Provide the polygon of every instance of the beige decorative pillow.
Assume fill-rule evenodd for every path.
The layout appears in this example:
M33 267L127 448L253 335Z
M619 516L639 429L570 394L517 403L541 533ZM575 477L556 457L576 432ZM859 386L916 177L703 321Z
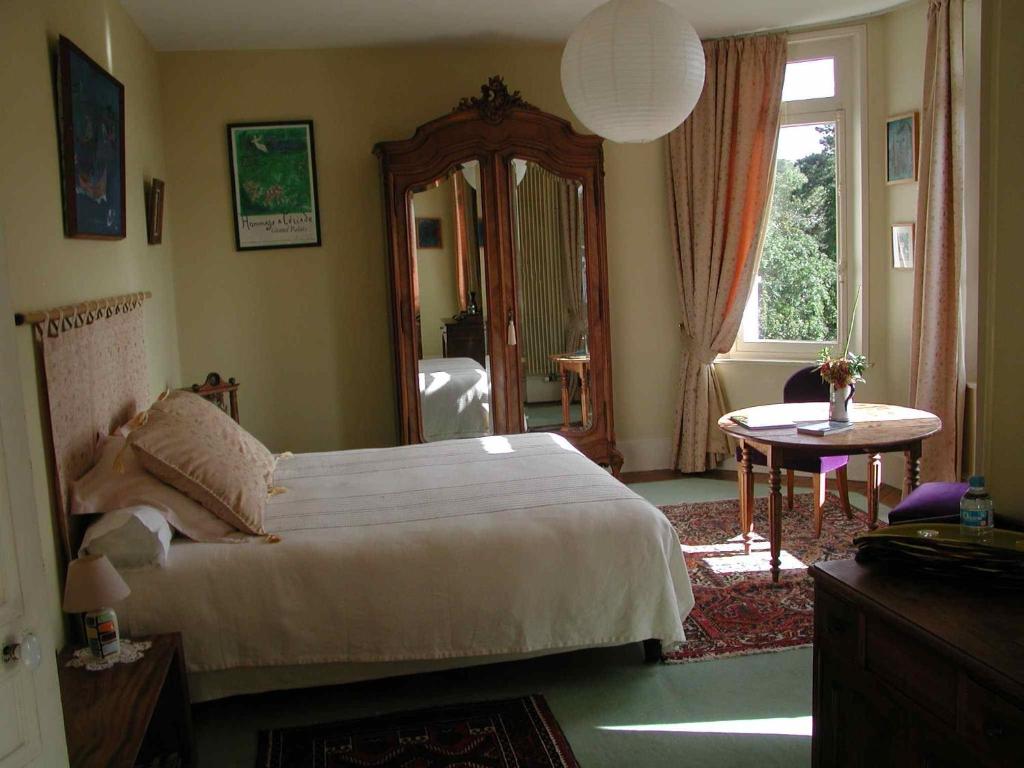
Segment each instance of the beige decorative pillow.
M174 529L192 540L202 542L218 542L243 538L235 528L174 488L158 479L144 469L132 450L126 449L127 442L125 436L112 436L103 440L98 450L99 457L92 469L72 485L70 496L72 515L106 513L130 507L145 506L157 509Z
M214 404L195 393L179 390L172 390L164 395L151 407L150 412L157 411L179 416L197 429L223 440L235 447L247 459L263 470L267 486L271 486L276 462L270 451L257 439L245 430L226 413Z
M273 471L273 457L260 443L242 430L227 430L214 419L195 418L203 412L198 409L188 410L186 415L154 407L150 410L146 423L133 431L128 439L140 462L147 471L193 499L223 520L242 531L254 534L264 534L263 515ZM267 462L255 445L270 458Z

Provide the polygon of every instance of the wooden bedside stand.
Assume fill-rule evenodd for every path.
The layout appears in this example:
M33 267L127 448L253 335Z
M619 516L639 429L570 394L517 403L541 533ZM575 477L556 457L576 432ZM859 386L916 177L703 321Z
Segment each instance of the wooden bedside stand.
M137 639L152 641L153 645L138 661L128 664L116 664L110 669L95 672L66 666L73 654L74 648L65 649L58 657L58 668L69 759L73 768L133 768L137 766L195 766L195 752L190 703L180 634L174 633ZM176 754L177 762L170 756Z

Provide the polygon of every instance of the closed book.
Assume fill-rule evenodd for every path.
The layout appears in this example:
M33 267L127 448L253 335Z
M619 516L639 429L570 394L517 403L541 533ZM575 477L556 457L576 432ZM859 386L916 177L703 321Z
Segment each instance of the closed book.
M823 436L846 431L852 429L854 425L849 422L827 421L815 422L802 423L797 425L797 432L803 434L818 436Z
M761 415L749 416L742 414L729 416L732 421L750 430L759 430L780 429L794 426L794 421L783 417L773 416L769 414Z

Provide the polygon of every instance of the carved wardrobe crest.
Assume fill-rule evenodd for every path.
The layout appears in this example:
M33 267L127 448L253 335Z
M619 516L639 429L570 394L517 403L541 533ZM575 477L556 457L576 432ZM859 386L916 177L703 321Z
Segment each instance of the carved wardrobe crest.
M475 358L489 381L489 434L549 431L561 434L592 459L617 471L623 460L615 446L607 280L602 138L577 133L568 121L538 109L496 75L483 84L478 95L460 99L452 112L417 127L410 138L376 144L383 182L391 290L400 437L404 444L434 439L423 425L428 402L422 379L458 360L471 366ZM423 270L432 264L454 260L459 292L465 285L462 260L468 243L481 281L470 300L460 294L454 318L428 305L433 299ZM428 200L455 200L456 214L443 218L428 210ZM466 219L460 204L468 194L476 223L468 234L458 223ZM433 229L440 225L455 231L435 239ZM469 346L455 341L467 334L480 334ZM454 243L455 256L449 257L445 243Z

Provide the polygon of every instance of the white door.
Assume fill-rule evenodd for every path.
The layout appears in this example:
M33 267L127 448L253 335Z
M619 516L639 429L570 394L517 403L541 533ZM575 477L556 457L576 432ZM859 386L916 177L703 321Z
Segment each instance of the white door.
M0 663L0 768L17 768L28 765L55 767L68 765L54 647L55 611L52 578L44 568L22 396L16 356L14 329L2 230L0 234L0 640L4 646L23 641L28 633L38 639L41 661L35 668L17 660Z

